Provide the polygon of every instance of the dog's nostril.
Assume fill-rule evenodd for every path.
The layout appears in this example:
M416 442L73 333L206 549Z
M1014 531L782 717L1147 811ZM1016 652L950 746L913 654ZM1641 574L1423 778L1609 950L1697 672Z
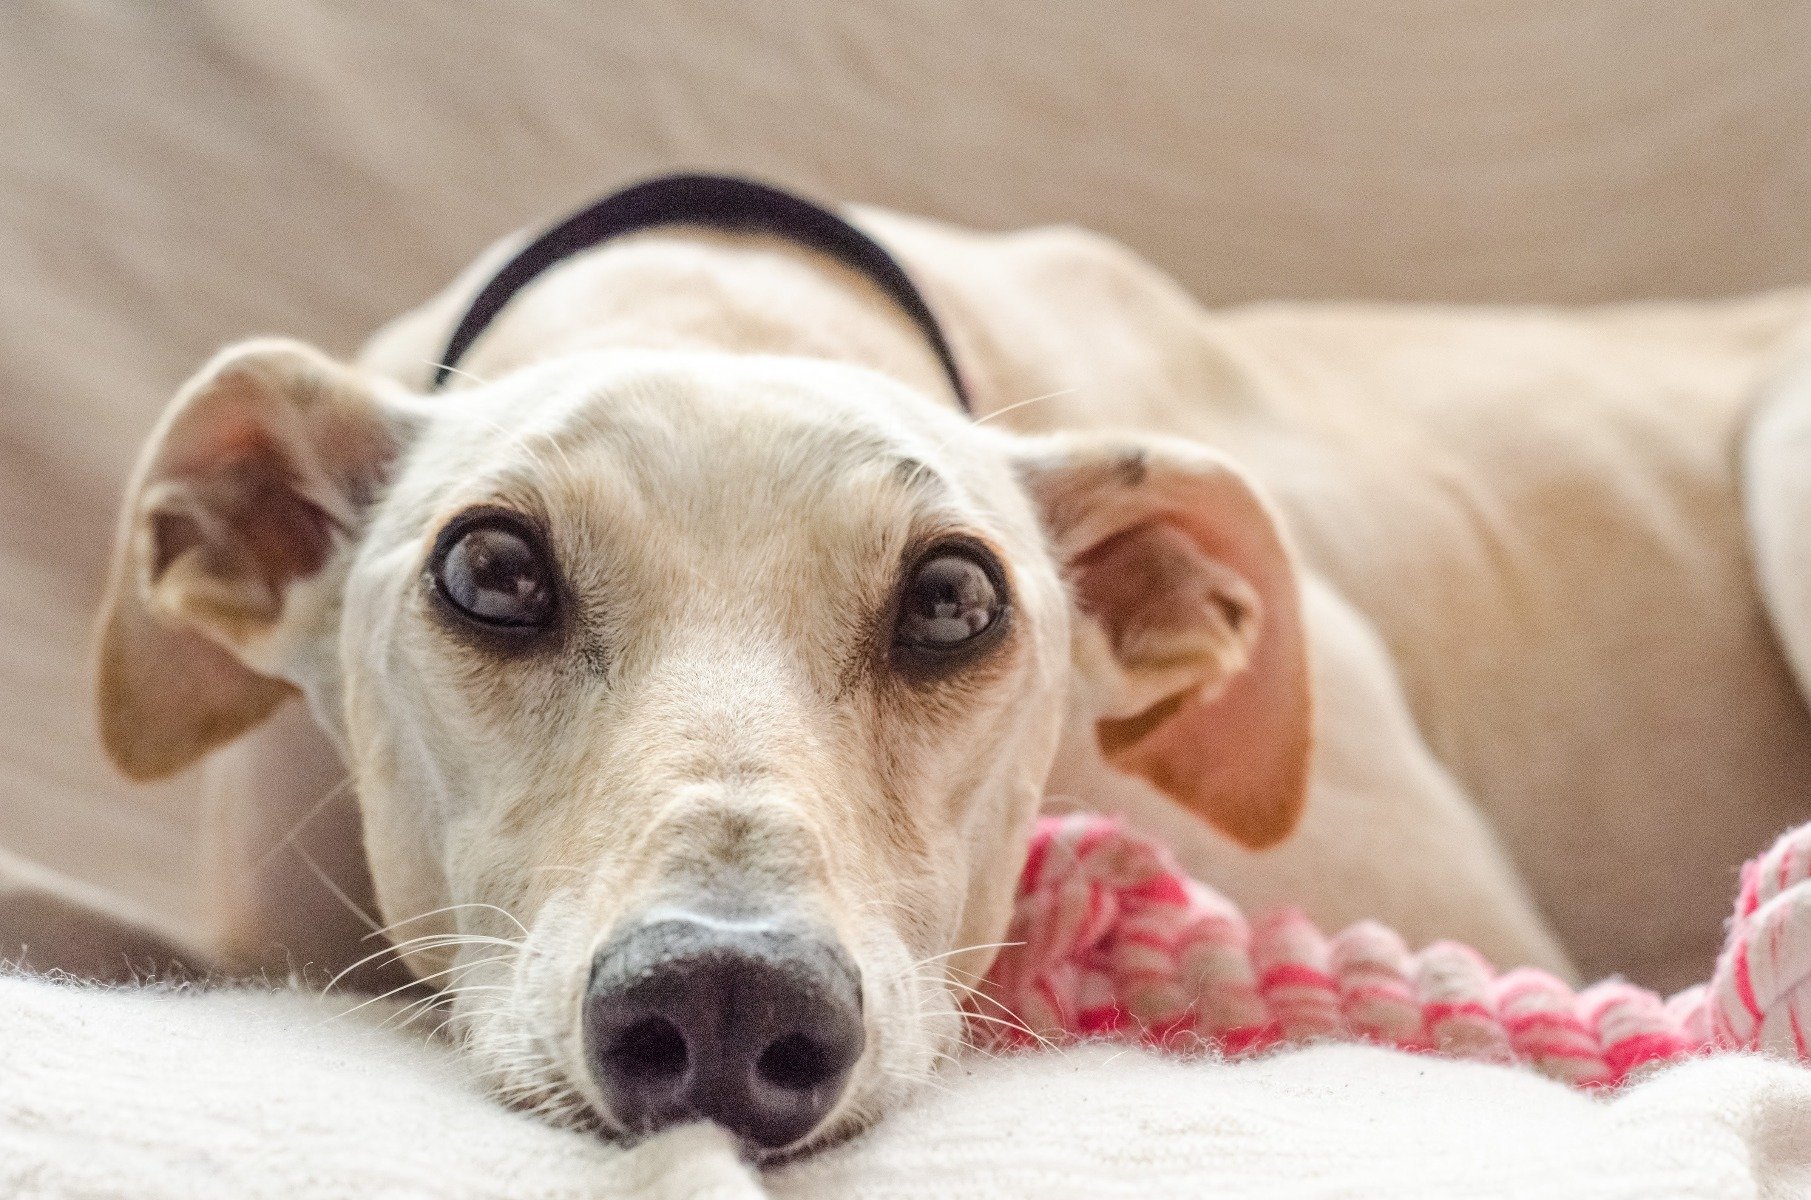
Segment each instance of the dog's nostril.
M608 1055L614 1065L626 1076L651 1081L677 1078L685 1073L689 1056L686 1040L678 1028L666 1019L654 1017L639 1022L624 1030L609 1048Z
M833 1063L822 1044L802 1033L793 1033L776 1040L761 1053L756 1064L757 1073L765 1082L780 1088L795 1091L806 1091L819 1085L842 1068Z

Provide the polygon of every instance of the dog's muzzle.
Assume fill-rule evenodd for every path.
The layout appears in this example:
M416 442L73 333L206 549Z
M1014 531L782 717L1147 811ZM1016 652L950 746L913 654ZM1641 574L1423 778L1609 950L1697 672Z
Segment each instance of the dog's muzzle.
M712 1120L755 1147L779 1150L808 1136L835 1106L865 1045L859 973L835 939L804 927L763 920L734 920L680 913L639 923L613 937L596 955L585 1003L583 1028L590 1069L616 1120L631 1132L647 1133L688 1120Z

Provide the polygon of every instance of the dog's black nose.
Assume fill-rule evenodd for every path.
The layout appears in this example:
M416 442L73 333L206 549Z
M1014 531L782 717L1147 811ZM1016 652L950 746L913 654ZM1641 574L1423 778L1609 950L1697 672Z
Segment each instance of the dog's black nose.
M618 935L601 949L594 963L583 1020L591 1071L618 1119L634 1132L649 1132L685 1120L708 1118L763 1149L784 1147L810 1134L835 1104L864 1045L860 981L855 965L834 939L779 925L685 915L646 921Z

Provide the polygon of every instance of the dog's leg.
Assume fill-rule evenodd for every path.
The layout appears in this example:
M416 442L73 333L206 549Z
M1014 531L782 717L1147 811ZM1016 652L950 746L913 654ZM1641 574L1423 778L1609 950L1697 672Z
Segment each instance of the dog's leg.
M1101 767L1088 771L1071 752L1053 775L1065 797L1084 807L1116 810L1172 848L1185 870L1225 893L1252 915L1283 905L1298 906L1329 932L1368 917L1395 928L1415 947L1437 939L1456 939L1477 948L1501 967L1537 966L1576 982L1575 968L1473 803L1423 742L1399 688L1386 651L1364 619L1326 586L1309 578L1304 598L1316 687L1315 750L1311 788L1301 824L1286 842L1261 854L1246 852L1139 782Z
M1753 561L1762 601L1802 696L1811 697L1811 355L1799 358L1766 389L1745 434L1742 459L1742 488Z
M147 978L198 978L212 973L212 959L159 926L155 920L122 898L9 853L0 850L0 961L36 972L60 972L85 980L118 983Z
M213 926L203 948L186 942L121 898L0 850L0 962L106 982L175 977L235 977L323 984L386 944L372 934L377 922L355 805L336 754L299 704L287 707L264 726L221 752L207 765L207 853L214 896ZM347 974L340 988L387 991L408 981L398 964L376 961Z
M222 961L235 974L297 977L318 987L386 944L373 934L379 921L364 853L356 799L338 755L301 703L292 703L215 756L207 765L207 855L211 868L218 947ZM386 990L407 980L396 965L376 961L350 973L338 986Z

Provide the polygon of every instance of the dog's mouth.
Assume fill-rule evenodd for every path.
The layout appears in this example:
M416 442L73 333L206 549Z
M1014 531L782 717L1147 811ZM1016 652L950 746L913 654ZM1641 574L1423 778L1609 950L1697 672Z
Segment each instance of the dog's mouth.
M709 1122L732 1134L750 1162L780 1162L815 1153L866 1128L865 1114L884 1107L885 1048L867 1006L861 971L829 928L795 918L708 915L659 908L613 931L578 973L569 957L556 969L533 935L500 987L480 987L464 1030L466 1048L481 1065L493 1094L511 1106L558 1126L616 1142L635 1142L680 1125ZM501 993L509 997L499 1004L478 1002Z
M512 1109L567 1130L616 1145L631 1146L683 1124L709 1121L735 1135L742 1159L761 1167L780 1166L812 1157L858 1138L872 1127L882 1113L854 1105L841 1105L815 1128L788 1144L774 1146L750 1137L703 1113L684 1114L679 1119L650 1126L628 1126L604 1103L588 1094L592 1090L573 1080L563 1079L531 1087L505 1086L494 1089L496 1097Z
M449 1028L495 1099L547 1123L614 1143L633 1143L678 1126L710 1122L736 1139L746 1160L761 1164L789 1162L846 1142L907 1103L966 1039L969 1031L945 954L923 956L883 920L836 927L798 902L710 902L699 893L645 904L600 926L594 902L580 891L560 889L544 901L505 954L487 939L466 948L477 971L455 974Z
M742 1137L736 1142L741 1159L760 1168L777 1168L806 1160L856 1140L873 1128L881 1115L852 1116L834 1119L793 1145L777 1148L766 1147ZM575 1127L606 1142L627 1147L659 1135L659 1131L634 1133L616 1127L591 1108L588 1112L589 1122Z

